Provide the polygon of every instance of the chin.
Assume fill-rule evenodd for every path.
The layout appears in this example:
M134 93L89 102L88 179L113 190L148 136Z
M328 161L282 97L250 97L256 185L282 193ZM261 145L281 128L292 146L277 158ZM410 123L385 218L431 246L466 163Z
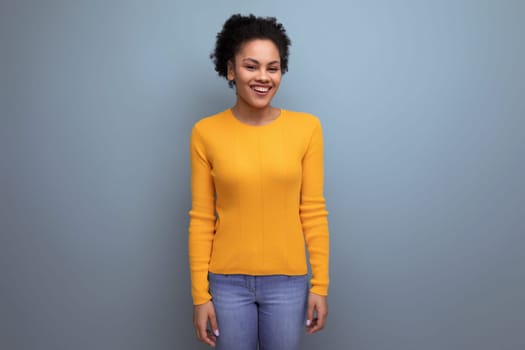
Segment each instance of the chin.
M270 99L259 100L255 99L243 99L245 104L252 108L257 109L263 109L269 107L271 104L272 98L268 98Z
M249 105L253 108L258 109L262 109L266 108L270 106L270 101L266 102L268 103L252 103Z

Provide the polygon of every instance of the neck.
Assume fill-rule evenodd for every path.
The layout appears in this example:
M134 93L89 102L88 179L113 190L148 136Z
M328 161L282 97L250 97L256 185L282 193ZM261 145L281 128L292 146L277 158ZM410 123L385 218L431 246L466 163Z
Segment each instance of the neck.
M262 108L255 108L244 103L238 100L234 107L230 108L237 119L244 123L252 125L262 125L267 124L276 119L280 115L280 110L270 105L266 106Z

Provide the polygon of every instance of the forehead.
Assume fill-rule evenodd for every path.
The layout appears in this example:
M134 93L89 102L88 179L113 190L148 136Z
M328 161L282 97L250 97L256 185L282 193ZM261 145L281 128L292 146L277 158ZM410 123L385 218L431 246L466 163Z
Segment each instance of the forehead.
M235 56L236 60L238 59L251 58L255 59L261 62L268 61L279 61L280 59L279 51L276 45L271 40L267 39L254 39L244 43L239 49Z

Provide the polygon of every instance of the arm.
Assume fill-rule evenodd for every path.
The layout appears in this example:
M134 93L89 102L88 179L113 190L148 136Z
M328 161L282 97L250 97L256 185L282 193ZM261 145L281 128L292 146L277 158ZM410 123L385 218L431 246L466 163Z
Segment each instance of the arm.
M190 217L188 245L192 288L192 294L194 306L194 317L193 321L197 339L211 346L215 346L215 337L219 335L214 308L208 289L208 268L215 231L215 205L214 196L215 190L211 173L211 166L207 158L204 142L196 126L192 131L190 145L191 175L192 208L189 213ZM213 333L209 333L207 328L209 322Z
M211 165L207 158L204 142L197 128L195 126L192 131L190 144L191 174L192 207L189 213L190 217L188 246L189 250L189 258L192 286L192 296L195 305L203 304L211 300L211 296L208 291L208 268L211 255L212 245L215 232L215 205L214 194L215 190L213 180L211 174Z
M308 302L307 321L308 333L312 333L322 329L328 313L327 302L329 279L329 236L326 207L323 192L324 171L323 166L323 137L320 123L316 120L317 124L313 132L304 157L302 163L303 172L302 179L300 213L303 230L309 254L312 273L311 288Z

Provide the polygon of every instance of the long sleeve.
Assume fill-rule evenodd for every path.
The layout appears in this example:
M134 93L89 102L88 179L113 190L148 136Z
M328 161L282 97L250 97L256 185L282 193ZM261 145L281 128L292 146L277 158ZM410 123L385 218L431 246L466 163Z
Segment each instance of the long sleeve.
M310 258L310 264L312 269L311 292L321 295L327 295L329 282L329 236L326 206L323 191L324 172L323 169L323 139L321 125L318 123L313 132L304 157L302 161L302 177L300 211L300 216L303 228L303 232L307 246Z
M202 138L196 126L192 130L190 145L191 175L192 207L190 212L189 237L188 243L189 247L189 256L192 285L192 295L194 304L196 305L205 303L211 299L208 289L208 270L215 231L215 205L214 194L215 192L213 180L211 174L211 166L206 153L206 149Z
M188 241L193 303L199 305L211 300L207 273L261 275L303 275L308 273L305 244L308 250L313 274L311 292L322 295L328 295L328 257L329 251L327 215L323 193L323 143L321 125L318 119L310 114L281 110L281 116L271 123L261 126L246 125L237 120L230 109L205 118L196 123L192 131L190 144L192 208L189 212L190 217Z

